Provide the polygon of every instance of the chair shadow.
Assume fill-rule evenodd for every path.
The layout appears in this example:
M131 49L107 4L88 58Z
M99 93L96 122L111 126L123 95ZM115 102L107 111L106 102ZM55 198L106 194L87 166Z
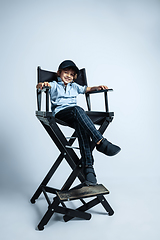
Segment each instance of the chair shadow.
M30 203L33 205L36 212L36 222L37 220L36 224L38 224L39 223L46 212L47 211L45 198L42 196L43 197L39 197L34 204ZM47 225L49 226L53 224L53 223L55 224L57 222L63 222L64 224L63 216L65 215L54 212L48 224ZM99 211L92 209L87 210L89 211L85 211L91 214L104 215L108 215L108 213L107 212ZM84 221L84 219L76 217L70 220L71 221ZM72 209L76 209L76 208L73 202L70 202L70 208L72 205ZM54 198L50 198L50 201L54 200L52 199ZM43 204L43 207L39 206ZM45 209L44 206L44 202L45 204ZM38 231L37 227L36 228Z

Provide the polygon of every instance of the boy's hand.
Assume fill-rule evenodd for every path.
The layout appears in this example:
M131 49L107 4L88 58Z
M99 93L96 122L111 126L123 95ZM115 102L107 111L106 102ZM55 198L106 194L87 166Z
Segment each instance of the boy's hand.
M104 85L101 85L96 87L97 89L96 88L97 92L99 90L103 90L108 89L108 87Z
M86 88L86 92L95 91L103 90L108 89L108 87L104 85L99 85L101 86L88 87Z
M51 87L51 85L47 82L42 82L44 83L41 82L37 84L36 87L38 90L40 87L41 91L43 87L46 86Z

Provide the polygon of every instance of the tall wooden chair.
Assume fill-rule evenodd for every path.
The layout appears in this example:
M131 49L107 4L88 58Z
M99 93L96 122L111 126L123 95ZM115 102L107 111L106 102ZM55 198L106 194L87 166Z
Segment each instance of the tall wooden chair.
M65 222L70 220L75 217L76 217L88 220L91 218L91 214L85 211L90 209L98 204L102 204L105 210L109 215L113 215L114 212L104 196L106 194L110 194L106 187L101 184L97 184L96 186L86 186L84 177L83 170L81 163L81 158L78 157L74 150L73 144L77 136L75 131L69 138L65 136L63 132L60 127L61 125L68 126L66 123L55 118L49 110L49 87L45 87L41 90L37 90L37 103L38 111L36 111L36 116L43 126L59 150L60 154L53 164L53 165L41 183L32 197L30 201L33 203L37 200L42 193L43 193L46 200L48 204L48 208L42 219L40 221L38 225L38 230L43 230L45 225L46 225L54 213L59 213L64 215L63 218ZM108 92L113 90L111 89L89 92L85 94L88 110L86 112L93 122L95 124L99 126L98 130L103 134L113 119L115 113L109 112L108 101ZM54 188L54 186L48 186L49 182L53 176L63 160L66 160L72 170L70 174L60 189ZM103 112L91 111L90 93L91 95L96 93L103 93L104 95L105 111ZM57 76L55 72L43 70L38 66L38 82L46 82L57 81ZM86 70L82 68L76 82L81 85L87 85ZM65 202L74 200L78 199L81 201L82 205L76 209L72 209L67 207ZM41 96L45 93L46 95L46 111L41 111ZM72 186L77 177L81 183L75 187ZM53 201L50 200L48 193L53 194ZM91 141L91 148L93 152L95 144ZM87 203L87 197L89 200Z

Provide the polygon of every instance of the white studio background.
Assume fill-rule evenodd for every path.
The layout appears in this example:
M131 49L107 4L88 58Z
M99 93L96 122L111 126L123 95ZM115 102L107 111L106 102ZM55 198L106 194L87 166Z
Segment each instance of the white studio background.
M89 86L104 84L115 90L109 94L110 110L115 112L115 118L105 133L105 137L114 143L120 145L122 149L120 154L112 158L107 158L100 153L94 152L96 169L98 180L111 190L110 200L120 215L119 219L107 217L106 232L98 227L99 231L103 232L104 236L110 240L118 239L157 239L159 232L156 224L158 217L159 184L160 180L159 170L160 166L159 141L160 130L159 123L160 118L159 109L159 91L160 83L159 79L160 59L160 0L111 0L70 0L66 1L62 0L57 1L53 0L32 0L25 1L21 0L0 0L1 58L0 66L1 82L0 92L1 104L0 148L1 152L0 163L0 181L3 218L1 223L3 239L18 238L28 239L30 237L44 239L44 233L38 233L33 229L40 219L28 202L30 198L49 169L59 153L49 137L35 116L36 104L36 69L39 64L44 69L56 71L60 62L66 59L72 59L79 68L86 68ZM29 211L26 222L22 215L20 224L19 219L15 220L16 210L14 216L9 212L7 204L11 205L11 198L16 202L19 196L25 203L25 212ZM104 110L103 96L97 95L92 97L93 110ZM97 239L100 235L95 229L96 222L87 223L84 226L93 231L89 239ZM57 234L57 240L59 235L51 224L45 234ZM57 176L56 185L63 179L63 174L66 170L64 165L60 177ZM79 104L86 108L83 97L82 95L77 99ZM98 218L103 226L104 217L94 214L94 218ZM14 231L7 219L12 216L14 223ZM74 228L81 227L81 222L73 222ZM61 229L68 231L67 225L61 223ZM19 225L24 230L19 233ZM68 239L73 239L68 235ZM77 236L78 240L82 236Z

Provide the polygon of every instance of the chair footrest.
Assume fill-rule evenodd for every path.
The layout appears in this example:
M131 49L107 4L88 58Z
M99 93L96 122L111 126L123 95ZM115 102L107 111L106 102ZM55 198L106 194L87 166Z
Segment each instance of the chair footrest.
M84 186L81 188L77 189L73 189L65 191L61 191L57 192L57 196L59 197L60 201L67 201L74 200L82 198L93 197L95 196L109 194L109 191L101 184L97 184L99 185L91 186Z

